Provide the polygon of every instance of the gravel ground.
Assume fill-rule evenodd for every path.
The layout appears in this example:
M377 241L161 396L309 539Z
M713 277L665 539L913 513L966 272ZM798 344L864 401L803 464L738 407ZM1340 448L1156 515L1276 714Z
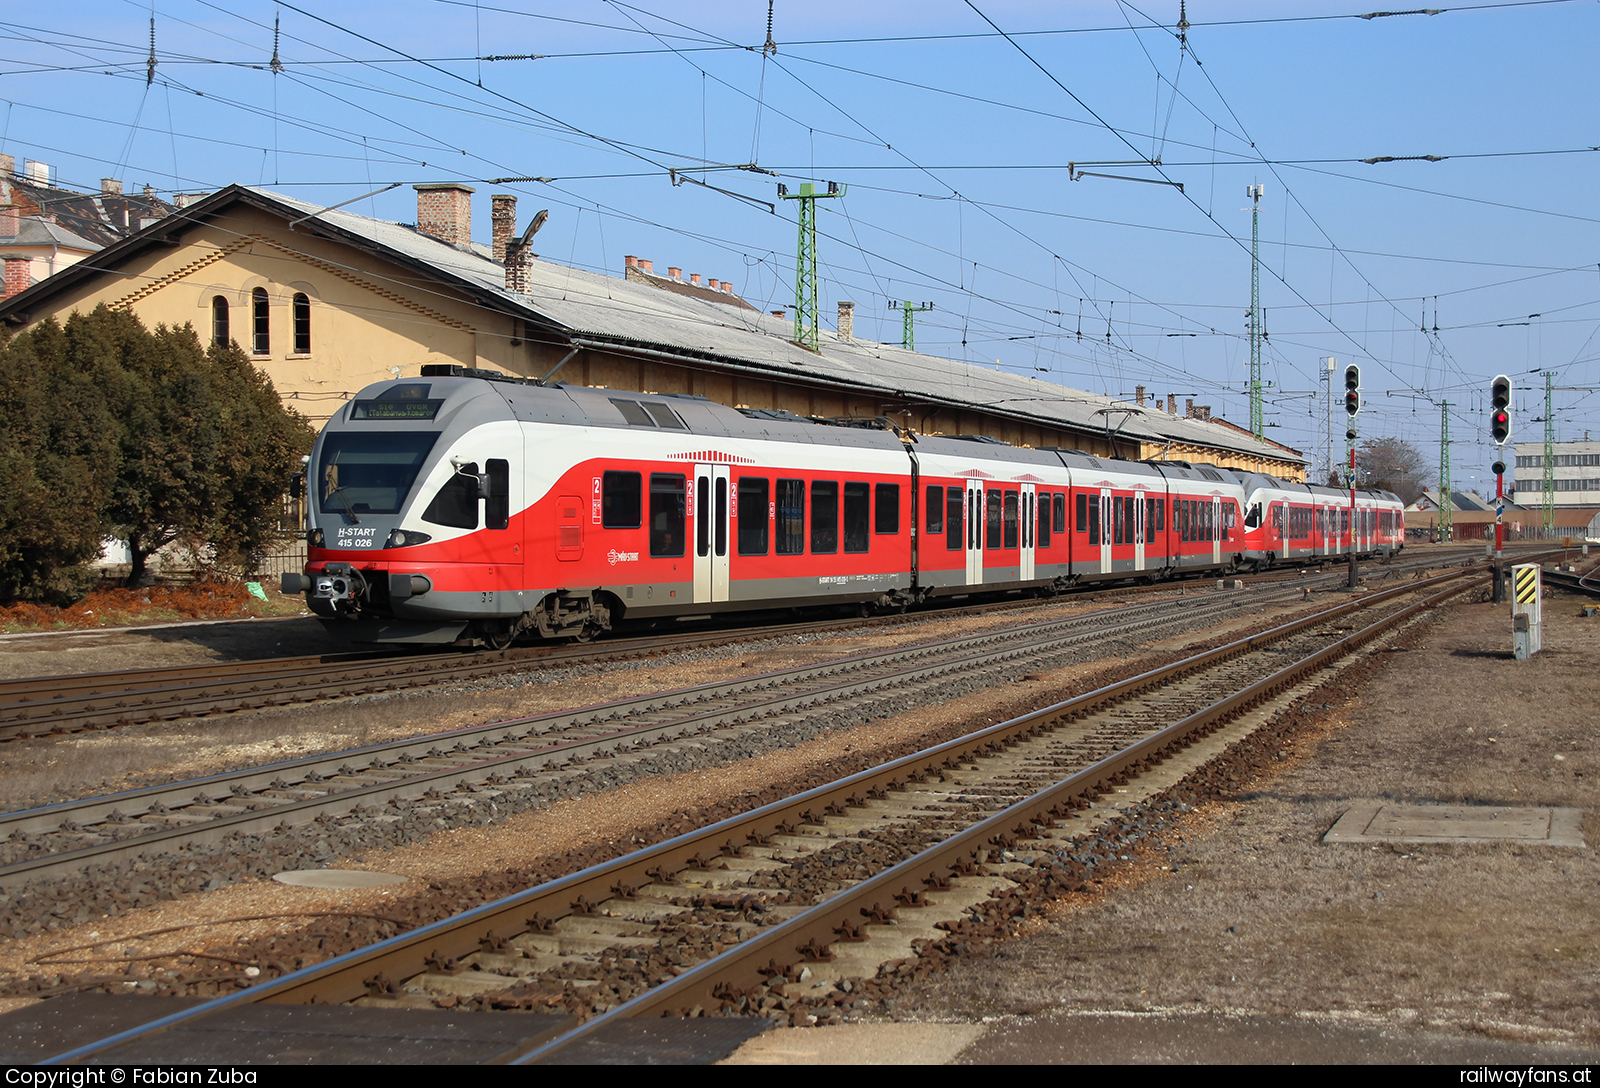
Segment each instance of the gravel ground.
M685 650L649 658L563 668L533 668L450 686L43 738L0 745L0 810L14 810L100 793L196 777L234 767L261 764L620 699L1002 627L1061 618L1109 606L1074 597L1068 601L965 617L934 614L920 621L850 633L813 633ZM72 672L108 671L140 663L156 666L283 653L320 653L332 648L318 626L308 631L294 625L311 621L261 622L257 624L170 628L155 632L92 633L0 641L0 675L47 675L46 666L69 654ZM1274 615L1299 608L1275 606Z
M1322 836L1353 801L1578 807L1584 812L1585 839L1597 837L1594 675L1600 664L1600 620L1579 618L1576 599L1557 595L1545 602L1545 651L1528 662L1513 661L1506 605L1475 604L1453 608L1410 650L1396 653L1375 682L1303 730L1286 760L1223 800L1199 807L1091 893L1059 901L1021 937L908 988L892 1008L896 1018L967 1020L1125 1012L1297 1018L1522 1041L1593 1045L1600 1040L1600 920L1593 908L1600 880L1595 850L1505 845L1324 845Z
M417 811L396 824L358 827L311 825L287 834L234 841L224 849L200 848L176 858L130 863L34 892L0 898L0 927L11 940L0 946L0 989L50 992L86 974L79 968L58 973L40 960L47 951L178 925L185 942L223 917L282 915L270 928L299 925L293 903L314 911L347 901L359 912L412 896L437 897L442 882L469 889L537 881L535 872L563 872L630 849L641 830L703 821L713 805L748 807L808 776L837 777L1100 685L1108 672L1125 676L1183 649L1185 641L1208 646L1244 627L1279 621L1300 605L1273 609L1271 620L1245 609L1228 624L1144 648L1108 641L1082 655L1097 659L1039 671L996 690L949 684L938 699L891 699L895 712L852 713L785 727L744 743L749 751L706 754L735 761L726 766L639 767L576 777L549 796L527 797L536 807L516 814L486 802L436 823L437 813ZM497 715L482 713L485 701L512 700L511 712L532 712L591 700L598 681L612 697L800 663L1017 621L1014 614L930 621L910 631L897 628L847 639L799 636L764 646L686 652L670 660L556 671L514 688L489 684L475 691L374 699L361 706L310 708L272 718L351 716L385 719L398 732L463 725ZM283 869L326 866L342 856L341 865L402 873L423 882L375 892L335 893L284 887L261 878ZM164 727L173 767L239 755L205 736L238 717ZM143 752L131 737L139 729L78 739L78 745L108 744L115 753ZM1076 603L1043 610L1056 615L1093 606ZM80 967L95 976L94 957ZM416 714L442 705L454 711ZM259 744L285 744L281 734ZM573 851L592 852L574 863ZM76 766L93 766L80 754Z

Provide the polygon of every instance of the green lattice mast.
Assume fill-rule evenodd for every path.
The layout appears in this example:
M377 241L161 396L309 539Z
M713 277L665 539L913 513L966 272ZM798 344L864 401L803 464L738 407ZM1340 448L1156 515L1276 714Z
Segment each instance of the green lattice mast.
M891 309L900 309L903 314L903 334L902 345L905 350L914 351L914 315L919 312L930 311L935 308L932 302L926 302L919 306L908 300L904 302L891 301L889 305Z
M798 201L798 231L794 342L814 352L820 351L817 266L816 215L815 203L817 199L844 196L845 187L829 181L827 193L817 193L808 181L802 184L798 193L790 194L785 186L779 185L779 197Z

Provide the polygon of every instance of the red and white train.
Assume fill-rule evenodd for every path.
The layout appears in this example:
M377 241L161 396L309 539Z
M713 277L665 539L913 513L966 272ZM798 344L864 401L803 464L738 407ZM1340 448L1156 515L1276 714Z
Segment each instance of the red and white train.
M452 366L428 366L420 379L381 382L364 389L324 429L308 462L308 559L304 575L284 575L284 592L302 593L332 632L348 641L502 645L518 637L593 636L626 618L648 620L725 611L834 605L901 608L937 596L1067 588L1076 584L1239 569L1344 552L1349 547L1349 493L1202 465L1105 459L1078 451L1018 448L988 439L901 435L881 421L819 422L776 411L727 408L703 398L539 384ZM1357 494L1354 545L1359 554L1402 547L1402 504L1389 492L1363 491Z

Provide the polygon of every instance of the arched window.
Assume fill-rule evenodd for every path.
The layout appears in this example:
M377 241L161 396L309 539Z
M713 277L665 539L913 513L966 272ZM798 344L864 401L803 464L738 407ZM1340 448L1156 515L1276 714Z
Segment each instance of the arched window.
M230 341L229 313L228 302L225 296L219 295L213 297L212 304L213 327L212 332L212 342L215 346L226 348Z
M270 355L270 331L268 295L264 288L258 287L252 291L253 324L253 353L257 355Z
M307 355L311 353L311 310L308 296L303 293L296 293L293 298L294 351L296 354Z

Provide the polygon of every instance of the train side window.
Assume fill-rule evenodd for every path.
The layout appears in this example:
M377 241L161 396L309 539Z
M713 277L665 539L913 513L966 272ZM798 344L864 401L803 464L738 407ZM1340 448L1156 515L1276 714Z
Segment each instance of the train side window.
M1051 494L1043 493L1038 496L1037 500L1038 506L1037 510L1038 516L1036 542L1036 546L1042 548L1049 548L1051 541Z
M1089 544L1095 546L1101 544L1101 502L1097 495L1093 501L1087 503ZM1080 515L1087 496L1080 495Z
M1007 549L1013 549L1018 547L1018 535L1019 507L1018 492L1014 490L1005 490L1004 494L1003 517L1003 547Z
M805 481L797 479L778 479L777 484L776 515L776 532L777 536L775 548L777 554L803 554L805 550Z
M931 536L944 532L945 501L945 489L941 486L929 485L926 490L925 532Z
M640 527L642 478L640 472L607 471L602 476L602 526L607 529L627 529Z
M844 551L851 553L863 553L869 550L870 485L863 481L847 481L844 486L843 496L844 514Z
M1260 502L1251 504L1246 514L1245 523L1246 528L1257 528L1261 525L1262 517L1262 506Z
M1002 522L1002 492L996 489L986 491L986 513L985 520L986 538L985 545L987 549L993 550L1001 548Z
M654 422L648 412L636 401L614 398L609 401L618 409L628 424L636 426L654 426Z
M947 551L964 551L964 524L965 488L950 487L947 494L946 533Z
M874 533L892 536L900 532L900 507L899 498L900 488L898 484L875 484L874 500Z
M1088 524L1088 510L1087 495L1079 492L1076 496L1076 531L1083 532L1087 530Z
M681 421L673 410L665 404L657 402L640 402L642 407L657 426L670 429L686 429Z
M836 481L820 481L812 481L811 489L812 521L810 539L810 550L812 554L832 554L838 552L838 526L839 510L838 485Z
M1125 504L1121 496L1112 498L1112 528L1113 544L1120 545L1129 542L1128 528L1125 513Z
M766 555L768 550L769 502L769 480L763 477L741 476L738 481L737 506L738 513L737 546L739 555Z
M685 476L681 474L652 473L650 483L650 555L660 557L677 557L685 554Z
M1053 528L1056 533L1063 533L1067 532L1066 519L1066 497L1064 493L1055 493L1053 497Z
M1162 532L1166 531L1165 520L1166 499L1163 497L1159 497L1155 500L1156 522L1156 527L1158 532Z
M478 525L478 484L476 463L465 463L452 475L434 496L423 513L423 519L434 524L465 529L476 529Z
M504 459L491 458L486 461L485 466L488 479L488 494L485 505L485 518L488 529L502 530L509 527L510 502L509 491L509 462Z

